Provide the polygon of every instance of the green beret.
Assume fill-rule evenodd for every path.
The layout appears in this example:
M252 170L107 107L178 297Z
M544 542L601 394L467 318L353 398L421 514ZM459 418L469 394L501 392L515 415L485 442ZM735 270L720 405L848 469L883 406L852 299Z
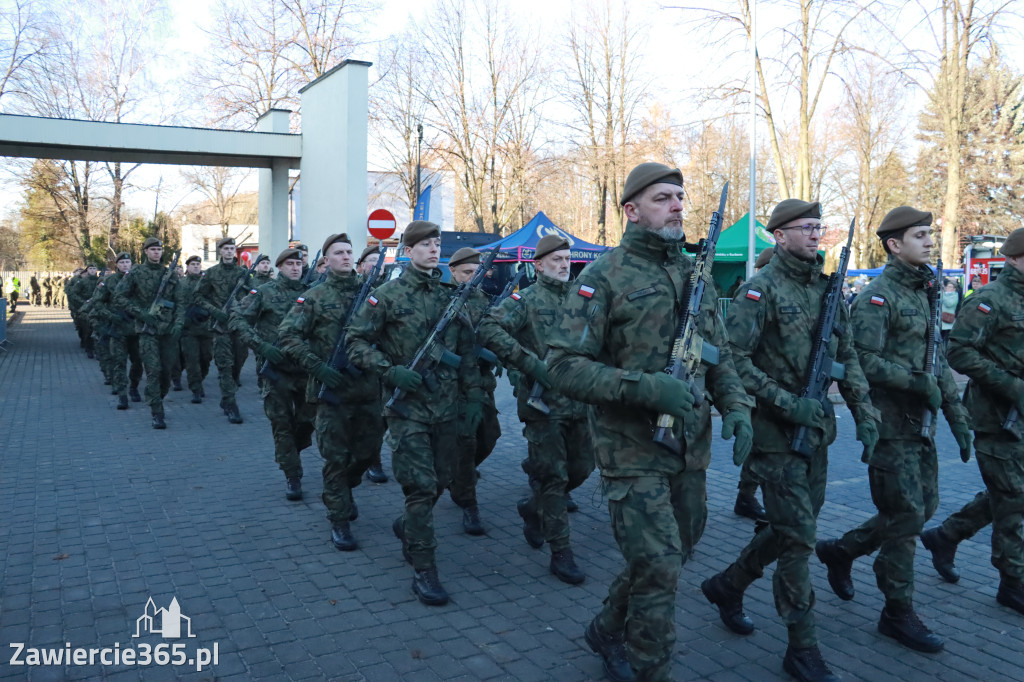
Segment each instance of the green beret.
M115 262L123 260L127 260L131 261L131 255L126 252L122 252L116 255Z
M624 187L620 204L624 205L648 186L658 183L667 183L683 187L683 177L680 170L671 168L666 165L654 162L646 162L638 165L628 174Z
M922 225L926 226L932 224L932 213L921 211L908 206L900 206L888 212L882 220L876 232L877 236L884 239L887 234L905 229L909 227Z
M218 250L222 247L226 245L235 245L235 240L230 237L224 237L216 242L216 249Z
M771 260L774 254L774 247L769 247L760 252L754 264L755 269L759 269L765 267Z
M296 248L286 248L276 257L275 266L280 267L284 261L290 259L301 260L302 252Z
M201 259L198 255L194 255L186 259L185 264L187 265L192 262L194 262L201 263Z
M151 237L146 239L143 243L143 250L156 246L161 247L163 246L161 240L155 237Z
M420 242L426 239L440 237L440 228L436 223L420 220L409 223L404 232L402 238L402 244L407 247L411 247Z
M819 202L807 202L797 199L786 199L778 203L771 214L766 231L771 232L791 221L803 218L821 219L821 207Z
M348 243L351 247L352 243L346 232L329 235L323 244L321 252L326 256L327 251L330 246L337 242ZM295 247L296 250L302 251L300 247Z
M456 251L450 259L448 264L450 268L465 264L470 264L478 265L481 261L481 253L470 247L463 247Z
M1010 233L1000 249L1000 254L1009 257L1015 257L1024 255L1024 228L1019 228Z
M534 260L538 260L553 252L561 250L570 249L570 243L565 237L555 234L549 234L541 238L538 242L534 255Z

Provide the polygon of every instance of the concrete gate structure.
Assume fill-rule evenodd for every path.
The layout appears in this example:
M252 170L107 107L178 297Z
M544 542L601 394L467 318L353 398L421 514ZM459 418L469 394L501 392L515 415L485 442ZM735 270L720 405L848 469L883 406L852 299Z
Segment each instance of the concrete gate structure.
M69 160L259 168L259 250L273 258L287 246L289 221L289 169L300 169L302 190L299 194L300 236L314 254L328 234L347 231L357 254L366 246L367 191L368 61L346 60L300 90L301 134L289 133L289 110L271 109L261 116L252 132L186 127L88 121L0 114L0 156Z

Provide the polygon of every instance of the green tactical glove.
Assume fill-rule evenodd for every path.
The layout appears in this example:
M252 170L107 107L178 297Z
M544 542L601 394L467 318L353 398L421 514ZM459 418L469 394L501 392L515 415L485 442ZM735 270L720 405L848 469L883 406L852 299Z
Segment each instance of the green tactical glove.
M933 411L937 411L941 407L942 401L941 389L938 384L938 380L934 375L930 374L915 374L911 379L910 390L928 401L929 408Z
M151 328L155 328L160 323L159 317L147 311L144 311L139 314L139 318L143 321L145 325Z
M494 365L494 374L495 378L502 378L504 371L504 367L500 362Z
M960 455L963 462L966 463L970 460L973 441L973 435L968 424L964 422L953 422L950 426L952 432L960 450Z
M856 428L856 437L864 446L862 458L863 462L867 463L872 455L879 440L879 435L874 419L867 418L857 423Z
M545 389L550 389L552 385L545 362L533 355L527 355L524 369L535 381L543 385Z
M752 448L753 432L749 413L744 410L732 410L727 412L723 418L721 436L725 440L735 437L733 445L733 461L736 466L742 466L746 460Z
M414 391L421 387L423 380L421 375L415 371L401 365L391 366L384 374L383 377L386 382L393 387L408 392Z
M824 409L822 405L819 401L808 398L794 396L794 400L793 404L790 408L785 410L783 415L786 420L796 424L812 428L821 428L821 424L825 416Z
M314 368L312 373L315 378L329 388L334 389L338 389L344 382L344 378L342 374L330 366L326 363L321 363Z
M466 433L471 435L476 433L478 427L482 421L484 415L483 404L477 401L470 400L464 403L462 417Z
M660 414L666 414L687 419L692 415L695 399L688 385L662 372L650 374L644 374L638 382L624 382L626 399L631 402Z
M216 309L211 315L219 322L223 324L227 324L230 317L228 313L221 309Z
M170 334L175 343L180 340L182 333L184 327L180 324L176 324L170 329Z
M272 364L276 365L282 363L285 359L283 352L272 344L263 341L259 346L259 354L268 360Z

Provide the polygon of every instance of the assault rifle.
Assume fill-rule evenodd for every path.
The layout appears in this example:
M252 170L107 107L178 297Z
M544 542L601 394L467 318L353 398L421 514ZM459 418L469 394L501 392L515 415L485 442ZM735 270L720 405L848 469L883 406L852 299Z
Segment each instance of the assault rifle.
M508 281L501 293L493 298L481 315L480 321L474 327L474 334L477 332L485 314L490 309L499 305L514 292L525 275L525 267ZM478 359L493 367L497 365L499 361L496 355L491 351L483 346L477 345L476 350Z
M302 279L302 284L308 288L312 279L314 274L316 274L316 266L319 262L322 250L322 249L317 252L315 257L308 267L306 274Z
M685 294L687 304L680 314L677 333L673 342L669 365L663 370L670 376L686 383L693 395L695 406L704 403L704 391L694 383L694 377L702 361L717 366L719 359L719 349L706 341L700 334L701 312L707 281L710 277L718 240L722 230L723 216L728 194L729 183L727 181L721 193L719 207L710 220L708 235L698 243L694 266ZM668 414L659 414L657 421L653 441L677 455L683 454L683 444L674 436L673 429L676 418Z
M351 363L347 354L347 328L354 315L368 297L373 286L383 266L385 249L383 243L381 243L377 262L367 276L359 291L350 304L337 342L327 363L331 367L340 372L346 372L354 377L362 374L361 370ZM339 396L324 383L318 394L318 399L332 405L338 405L341 401Z
M930 324L927 340L924 373L934 375L938 381L941 377L940 349L941 345L941 284L943 277L943 265L940 258L936 266L936 274L929 293L930 315ZM930 407L925 407L922 416L921 438L927 442L931 441L931 431L934 415Z
M221 309L223 313L228 313L234 301L236 295L243 285L248 283L257 265L262 258L262 254L257 254L252 264L243 275L240 276L235 286L230 293ZM220 320L215 320L211 327L211 331L218 331Z
M460 313L473 289L477 287L490 269L500 247L496 246L484 257L469 281L460 285L444 312L408 366L423 377L423 384L429 391L434 392L439 388L434 373L437 365L442 363L457 369L461 362L461 357L443 347L442 343L444 334L451 323ZM396 388L385 406L403 417L408 417L408 412L403 403L405 392Z
M1016 406L1012 406L1009 411L1007 416L1002 426L1003 430L1007 431L1018 441L1024 439L1024 433L1022 433L1019 410Z
M163 276L158 286L154 300L147 311L150 316L156 316L160 307L174 308L175 303L162 297L172 274L176 273L180 252L176 252L173 257L172 261ZM148 330L148 323L145 322L140 332L145 334Z
M828 356L828 347L835 330L840 308L844 304L842 296L842 284L846 276L855 224L855 218L851 221L847 244L842 249L837 269L829 278L814 335L814 344L807 370L805 385L799 397L812 399L824 404L828 398L827 391L833 380L845 379L845 366ZM796 428L791 444L791 450L809 457L814 453L808 441L808 427L800 425Z

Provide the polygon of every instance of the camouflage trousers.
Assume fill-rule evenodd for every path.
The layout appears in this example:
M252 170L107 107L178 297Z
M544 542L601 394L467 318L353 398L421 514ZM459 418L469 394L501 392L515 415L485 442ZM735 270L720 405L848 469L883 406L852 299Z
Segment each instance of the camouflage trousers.
M748 457L742 466L740 472L740 479L737 488L741 494L755 495L758 487L758 482L751 472L750 469L751 458Z
M92 333L92 326L84 315L74 315L74 323L83 348L88 352L94 352L94 341Z
M914 583L914 561L917 539L926 521L932 517L939 503L938 486L937 455L934 445L915 440L881 440L877 445L869 467L869 482L873 501L878 511L876 515L842 536L838 545L854 559L879 551L873 565L877 584L889 604L896 606L910 605L913 599Z
M236 332L220 332L215 335L213 342L213 359L217 368L222 401L227 402L233 402L237 391L241 370L248 356L248 348Z
M986 488L970 502L943 522L941 526L942 534L952 541L960 542L971 537L989 524L993 524L991 561L1002 577L1024 581L1024 533L1021 528L1024 517L1024 444L991 434L978 433L975 443L976 457Z
M120 395L127 395L129 385L136 388L143 375L143 364L140 353L139 335L112 336L110 340L110 353L113 372L111 379L112 387Z
M809 647L817 644L813 612L815 597L810 581L808 561L816 543L816 519L824 501L827 476L827 452L818 452L809 458L792 453L751 453L751 473L761 486L768 526L759 525L754 537L741 552L737 560L725 570L725 579L736 589L742 591L763 575L764 567L778 561L772 580L776 609L788 630L790 646L801 648Z
M303 473L300 455L301 451L312 444L311 437L314 430L315 406L308 404L306 400L306 375L280 371L277 382L265 382L262 392L265 413L270 421L275 451L275 460L287 478L302 477Z
M467 433L460 418L458 429L458 448L456 466L450 488L451 500L461 508L476 506L477 502L476 496L477 468L491 453L501 435L501 430L497 410L494 403L493 394L489 392L484 407L483 418L474 433Z
M671 658L675 642L675 601L678 579L682 566L703 533L706 517L706 471L684 471L672 476L662 475L622 478L602 477L603 490L608 499L613 534L627 565L613 581L598 617L598 625L606 633L624 633L628 657L638 679L659 681L671 679Z
M455 420L430 424L390 416L387 421L394 447L392 469L405 497L405 508L403 523L407 547L414 569L421 570L434 567L436 546L432 514L433 507L443 491L451 484L457 459L457 424Z
M102 373L106 382L113 384L112 379L112 366L110 348L110 336L100 333L98 329L94 325L93 330L93 342L94 352Z
M528 442L528 458L522 468L528 473L532 494L528 503L529 508L540 517L546 540L552 552L568 548L570 544L570 530L569 517L565 505L565 495L583 484L595 469L595 458L587 418L577 419L556 419L525 422L523 432Z
M145 397L147 402L153 411L163 411L162 400L170 388L170 368L173 364L175 355L177 351L177 343L172 335L163 335L139 334L139 349L146 376Z
M323 460L323 490L322 499L327 510L327 517L332 525L349 521L353 508L352 489L360 484L363 474L371 462L379 455L385 427L380 403L376 401L365 403L344 403L337 406L321 403L316 406L315 426L318 446Z
M180 348L183 359L189 390L193 392L203 392L203 382L208 374L212 358L213 338L208 335L183 335L180 340Z

